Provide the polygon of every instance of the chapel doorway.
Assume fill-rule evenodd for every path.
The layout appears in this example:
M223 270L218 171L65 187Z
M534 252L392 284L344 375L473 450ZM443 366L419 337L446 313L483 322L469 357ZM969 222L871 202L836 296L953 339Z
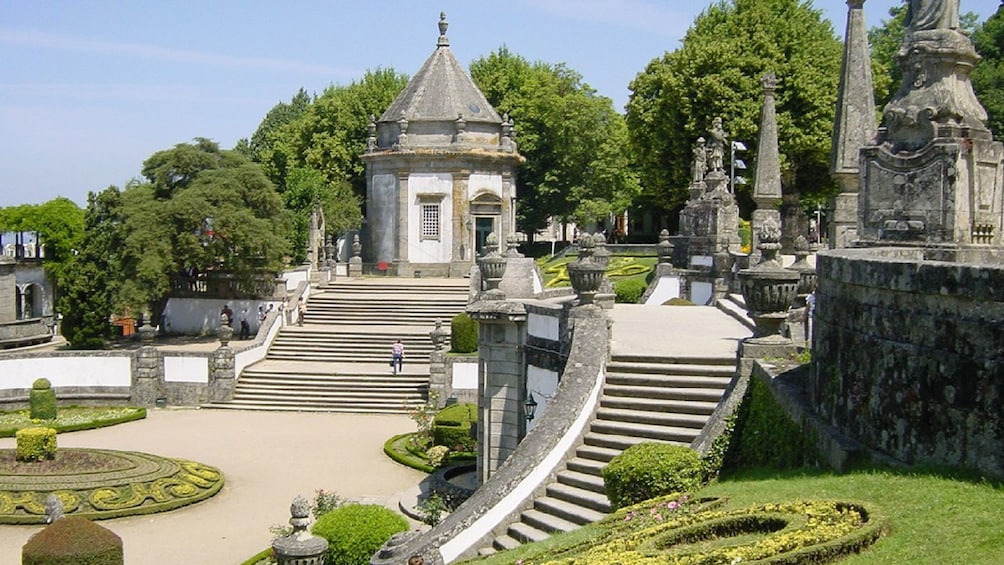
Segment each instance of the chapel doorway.
M496 231L494 216L477 216L475 219L475 232L476 254L478 256L482 255L484 247L486 243L489 234Z

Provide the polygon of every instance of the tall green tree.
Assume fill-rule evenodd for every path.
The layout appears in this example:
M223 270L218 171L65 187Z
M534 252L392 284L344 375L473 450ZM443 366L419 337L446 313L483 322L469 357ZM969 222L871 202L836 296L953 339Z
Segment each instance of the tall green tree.
M34 232L38 234L45 251L45 260L43 264L47 274L55 283L57 288L62 284L68 262L83 237L85 221L85 212L72 201L63 196L38 205L22 205L0 209L0 232Z
M627 122L640 170L647 203L669 212L686 200L692 147L698 137L707 135L714 117L721 116L732 140L742 140L749 149L744 158L754 166L763 93L760 78L766 71L774 72L780 81L776 96L779 141L782 163L782 187L786 194L799 192L820 195L835 189L827 173L842 47L830 23L807 0L724 0L716 2L700 14L687 32L680 48L652 61L629 85L632 92L627 108Z
M287 155L282 151L276 150L276 142L281 139L281 129L301 118L313 102L313 98L302 88L287 102L281 102L275 105L267 114L249 140L242 140L238 143L238 147L246 147L241 152L251 160L260 164L266 174L280 192L285 190L285 180L289 165L286 160Z
M971 34L977 51L983 57L971 74L971 80L975 92L988 113L987 125L994 133L995 139L1004 141L1004 4Z
M100 349L112 335L112 327L108 319L116 311L114 304L122 280L120 256L124 243L124 218L122 212L121 191L115 187L110 187L99 193L89 192L87 208L84 213L84 236L79 246L69 259L56 304L62 316L61 331L74 349Z
M281 198L259 166L234 151L221 150L213 141L197 139L192 143L153 153L143 164L142 173L148 182L134 182L121 193L120 213L123 232L118 275L122 281L115 295L113 307L117 313L128 311L135 315L146 309L157 312L170 290L170 276L193 266L201 271L216 270L241 276L256 273L274 273L280 269L287 246L286 239L288 222Z
M561 64L532 63L503 47L471 63L471 77L499 113L507 113L515 120L519 151L527 159L518 176L518 219L521 228L530 232L543 227L551 216L583 223L625 211L639 192L640 187L628 153L627 129L622 117L614 110L610 99L599 95L583 81L579 74Z

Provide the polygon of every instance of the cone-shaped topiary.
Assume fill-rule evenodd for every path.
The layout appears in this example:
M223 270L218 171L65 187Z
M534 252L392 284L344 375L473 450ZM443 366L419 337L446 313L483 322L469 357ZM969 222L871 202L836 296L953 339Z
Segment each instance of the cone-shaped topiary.
M49 380L45 378L39 378L34 381L29 395L30 415L31 419L46 420L50 420L55 419L57 415L56 396Z
M57 520L31 537L22 549L22 565L124 565L123 548L121 538L106 528L81 517L65 517Z
M312 534L328 539L329 545L325 563L329 565L369 565L371 557L394 534L408 530L408 523L402 516L384 507L376 505L350 504L338 508L319 517L311 529Z
M471 353L477 351L478 347L478 322L474 320L465 312L461 312L451 319L451 329L450 344L452 353Z

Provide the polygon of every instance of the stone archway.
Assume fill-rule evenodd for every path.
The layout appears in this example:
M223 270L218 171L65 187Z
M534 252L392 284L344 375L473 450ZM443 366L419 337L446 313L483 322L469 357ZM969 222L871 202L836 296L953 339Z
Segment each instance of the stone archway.
M43 302L44 298L43 289L38 285L34 283L28 283L16 287L16 319L21 320L42 317L44 306Z
M481 255L487 236L493 232L499 235L500 239L504 238L502 216L502 201L497 195L489 193L481 193L470 202L470 215L473 223L471 228L473 232L472 236L475 243L475 256Z

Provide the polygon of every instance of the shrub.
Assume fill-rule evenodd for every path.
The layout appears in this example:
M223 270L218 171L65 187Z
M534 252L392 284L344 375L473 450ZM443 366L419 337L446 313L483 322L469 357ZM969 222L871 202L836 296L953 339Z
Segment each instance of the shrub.
M464 311L451 318L451 329L450 344L452 353L471 353L477 351L478 347L478 323L467 314Z
M647 285L643 279L639 278L629 278L616 281L614 285L615 298L615 302L620 303L627 303L634 304L638 302L646 290Z
M59 519L31 537L22 549L22 565L122 565L124 561L123 550L121 538L109 530L84 518L71 516Z
M16 432L16 460L21 461L40 461L54 458L57 448L57 433L55 429L44 427L23 428Z
M602 471L607 495L614 509L638 503L655 497L672 493L691 492L701 485L702 467L700 458L695 451L687 447L658 443L647 442L634 445L612 459Z
M30 413L31 419L46 420L51 420L56 418L57 414L56 399L55 392L52 388L49 380L44 378L39 378L34 381L29 395Z
M434 467L441 467L446 462L448 453L449 453L450 449L443 445L435 445L427 450L426 454L430 465Z
M368 565L371 557L392 535L408 530L408 523L402 516L384 507L376 505L348 504L321 516L312 527L312 533L327 540L329 545L325 563L329 565Z
M438 412L434 418L432 427L433 439L433 444L444 446L456 451L473 451L475 447L475 441L471 436L471 424L477 421L477 405L469 403L450 405Z
M740 238L741 246L741 252L746 253L750 253L752 244L752 226L751 221L740 218L738 228L738 234Z

